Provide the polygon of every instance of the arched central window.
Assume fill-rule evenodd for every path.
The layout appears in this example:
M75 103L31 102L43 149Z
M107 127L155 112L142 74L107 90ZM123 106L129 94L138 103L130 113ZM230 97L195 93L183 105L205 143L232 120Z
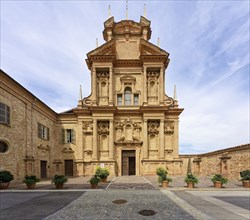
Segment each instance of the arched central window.
M131 101L132 91L130 87L126 87L125 90L125 98L124 96L125 100L125 105L131 105Z

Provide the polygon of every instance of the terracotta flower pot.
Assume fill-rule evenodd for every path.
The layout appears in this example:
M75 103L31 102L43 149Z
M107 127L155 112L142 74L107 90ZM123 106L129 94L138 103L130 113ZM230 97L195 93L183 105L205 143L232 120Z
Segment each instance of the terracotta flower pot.
M214 183L214 187L217 188L222 188L222 183L219 181L215 182Z
M167 188L169 184L169 182L167 181L163 181L162 186L163 188Z
M63 186L65 185L61 184L55 184L57 190L58 189L63 189Z
M104 177L106 178L101 178L101 182L106 183L107 182L107 178L109 177Z
M98 188L98 184L91 184L91 189L94 189Z
M28 190L29 189L35 189L36 183L32 183L34 184L26 184Z
M191 182L188 182L187 185L188 188L194 188L194 186L195 184Z
M10 182L4 182L0 183L0 189L7 189L9 186Z
M243 187L250 188L250 181L248 180L243 180L242 183L243 183Z

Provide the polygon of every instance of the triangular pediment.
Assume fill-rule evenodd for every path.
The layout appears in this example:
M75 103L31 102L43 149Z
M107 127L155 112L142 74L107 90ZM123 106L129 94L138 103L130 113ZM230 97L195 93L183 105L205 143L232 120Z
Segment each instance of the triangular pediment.
M157 46L145 40L141 39L140 48L141 55L163 55L168 57L169 55L169 53Z
M114 39L112 40L111 40L104 44L91 51L86 55L89 57L95 55L115 55L115 43Z

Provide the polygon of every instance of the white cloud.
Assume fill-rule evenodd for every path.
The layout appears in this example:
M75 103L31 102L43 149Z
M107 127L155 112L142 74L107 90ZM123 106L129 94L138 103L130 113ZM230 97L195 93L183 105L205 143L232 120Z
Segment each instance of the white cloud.
M205 152L223 147L228 147L249 142L249 5L247 1L232 2L210 1L147 1L147 18L151 20L152 36L151 42L156 44L158 36L160 37L161 47L170 53L171 62L166 73L166 86L168 95L173 95L173 85L176 84L179 102L179 106L186 108L180 117L180 151L186 153ZM61 112L76 107L79 91L79 85L83 84L83 96L89 96L91 87L90 74L85 62L86 53L94 49L97 37L100 45L105 42L102 38L103 22L107 19L109 3L116 22L125 18L125 2L117 1L91 1L13 2L1 1L1 68L11 76L57 112ZM143 1L129 1L129 18L138 21L143 13Z

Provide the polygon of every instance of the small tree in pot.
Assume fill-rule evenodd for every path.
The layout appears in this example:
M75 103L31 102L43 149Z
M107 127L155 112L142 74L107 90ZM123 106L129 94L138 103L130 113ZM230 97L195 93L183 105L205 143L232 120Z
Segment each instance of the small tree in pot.
M35 175L26 175L24 178L23 183L25 183L27 187L27 189L34 189L36 185L36 183L40 181Z
M222 188L222 185L227 183L228 181L228 179L224 177L220 174L215 174L211 179L211 180L214 184L214 187L217 188Z
M62 175L55 175L52 180L52 183L54 183L57 189L62 189L64 185L64 183L66 183L68 179L67 178L66 176Z
M243 182L243 187L250 188L250 170L243 170L245 171L241 171L240 173L242 184Z
M7 189L9 185L10 181L11 181L15 178L14 177L11 173L12 172L8 171L4 170L5 171L0 171L0 189Z
M199 180L198 182L198 178L191 173L187 173L187 174L184 180L187 184L187 187L190 188L194 188L195 184L198 184Z
M91 185L91 188L94 189L98 187L98 184L101 180L97 175L93 175L89 181Z
M107 181L107 177L108 177L110 173L108 169L104 167L105 168L97 167L95 174L95 175L101 179L101 182L106 182Z
M167 170L161 167L159 168L157 168L156 173L158 176L158 181L161 185L163 188L167 188L170 181L171 183L172 179L169 177L167 177L168 172L167 171Z

